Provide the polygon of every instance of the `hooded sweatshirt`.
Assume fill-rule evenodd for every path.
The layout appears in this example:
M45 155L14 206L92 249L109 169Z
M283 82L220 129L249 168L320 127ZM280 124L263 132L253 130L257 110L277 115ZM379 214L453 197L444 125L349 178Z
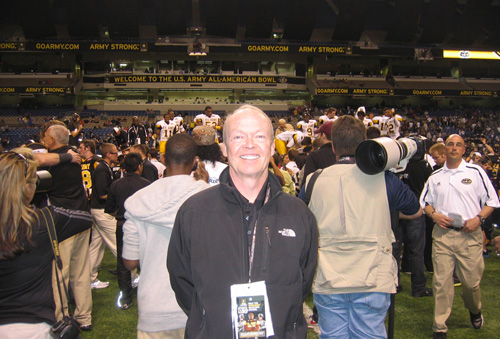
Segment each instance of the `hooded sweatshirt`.
M138 289L138 307L139 313L138 330L149 332L167 331L185 327L187 317L178 305L173 291L170 284L170 280L166 265L167 251L176 214L179 208L187 198L211 186L203 181L197 181L189 175L177 175L160 179L140 190L126 200L125 205L126 211L125 216L127 220L124 225L123 251L122 258L129 260L140 260L141 278Z

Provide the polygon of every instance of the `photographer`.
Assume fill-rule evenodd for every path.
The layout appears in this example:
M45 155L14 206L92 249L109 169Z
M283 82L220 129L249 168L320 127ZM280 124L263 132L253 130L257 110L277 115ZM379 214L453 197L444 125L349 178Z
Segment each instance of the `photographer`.
M390 303L390 294L396 292L397 278L396 262L392 254L392 244L395 240L391 227L390 211L398 210L401 218L414 219L423 215L416 196L392 173L383 171L373 175L364 174L356 164L355 152L358 146L366 137L366 131L363 123L359 119L347 115L339 118L332 124L332 148L336 156L336 163L324 169L317 178L310 198L309 207L318 221L319 241L318 266L313 286L314 303L318 310L320 332L326 337L350 338L355 337L381 338L386 336L384 321ZM306 191L311 190L309 186L313 174L308 177L305 185Z
M69 145L76 147L79 147L79 143L83 140L83 133L82 131L83 127L83 123L80 119L80 117L78 113L74 113L71 120L68 124L68 130L70 131L69 140Z
M52 285L52 262L54 257L48 233L46 220L42 215L41 210L29 205L35 191L37 180L37 162L32 151L25 148L17 148L10 152L0 154L0 176L4 179L0 192L0 273L0 338L50 338L50 326L55 323L55 309ZM61 208L51 206L46 208L52 214L58 239L62 241L91 227L92 220L89 213L80 211L71 211Z

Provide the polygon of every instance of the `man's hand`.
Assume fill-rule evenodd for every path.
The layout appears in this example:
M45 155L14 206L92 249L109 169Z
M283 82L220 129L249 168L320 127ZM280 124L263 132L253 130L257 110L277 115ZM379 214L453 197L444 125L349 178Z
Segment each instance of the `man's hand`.
M78 154L80 153L74 152L74 151L70 149L67 153L71 154L72 156L72 160L71 162L79 164L81 164L81 160L82 160L80 155Z
M208 183L208 180L209 176L207 171L206 170L205 165L201 159L198 163L197 168L194 173L194 175L193 175L196 180L202 180Z
M474 217L474 218L466 220L463 228L462 231L467 233L471 233L478 229L479 226L480 228L481 222L478 216Z
M442 228L446 229L450 226L452 226L454 221L450 218L443 214L436 212L434 212L431 217L434 222L439 226Z

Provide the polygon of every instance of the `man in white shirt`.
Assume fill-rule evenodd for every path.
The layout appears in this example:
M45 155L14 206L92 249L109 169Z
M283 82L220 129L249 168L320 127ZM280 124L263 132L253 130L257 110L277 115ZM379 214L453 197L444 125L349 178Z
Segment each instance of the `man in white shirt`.
M469 310L471 322L474 329L480 329L484 322L481 303L480 284L484 268L482 249L483 236L481 226L494 209L500 207L498 197L487 175L479 166L467 163L462 159L465 152L465 142L461 136L453 134L446 141L446 162L444 167L434 172L429 178L420 197L420 202L426 214L434 221L432 257L434 269L433 284L433 291L435 300L433 328L434 332L433 338L446 338L447 329L446 322L452 311L454 291L453 272L455 271L462 284L462 296L465 307Z

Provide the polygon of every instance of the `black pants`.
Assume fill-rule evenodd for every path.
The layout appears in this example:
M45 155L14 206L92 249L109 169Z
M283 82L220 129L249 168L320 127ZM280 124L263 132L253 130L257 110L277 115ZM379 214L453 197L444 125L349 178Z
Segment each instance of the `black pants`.
M425 275L424 266L425 231L425 216L418 217L420 218L409 220L400 220L400 228L402 235L402 240L404 245L405 251L408 255L409 266L411 273L411 277L412 293L418 293L425 290L427 279Z
M123 262L122 254L123 248L123 225L126 221L117 221L116 233L117 255L117 262L118 282L119 288L122 293L121 304L131 304L132 300L133 291L131 281L131 273L125 266Z

